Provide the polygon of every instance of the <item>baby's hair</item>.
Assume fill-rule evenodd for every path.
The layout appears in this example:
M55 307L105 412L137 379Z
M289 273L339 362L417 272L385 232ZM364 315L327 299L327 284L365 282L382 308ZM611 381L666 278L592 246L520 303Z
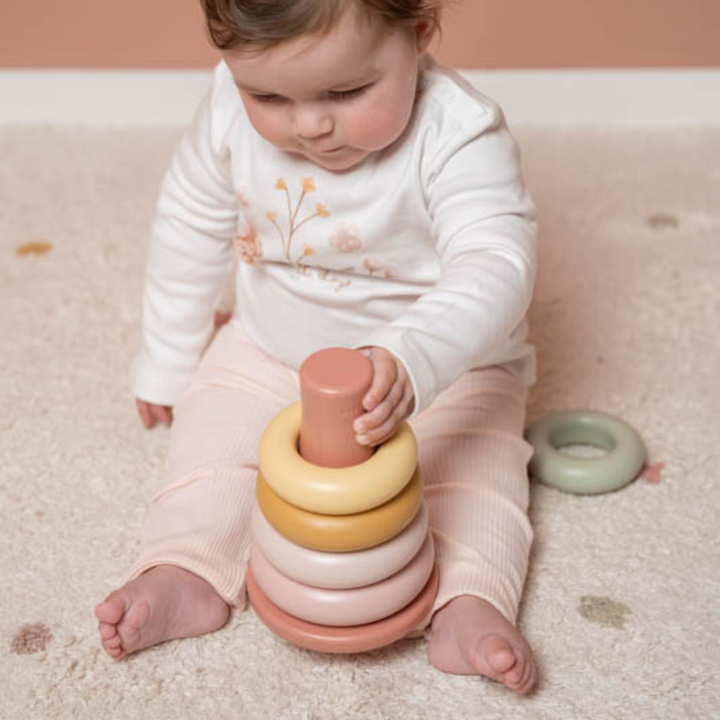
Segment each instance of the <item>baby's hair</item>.
M240 49L262 51L285 41L302 35L325 34L351 9L363 12L369 16L380 16L390 28L407 27L418 21L438 22L439 9L449 0L201 0L209 36L213 45L220 50Z

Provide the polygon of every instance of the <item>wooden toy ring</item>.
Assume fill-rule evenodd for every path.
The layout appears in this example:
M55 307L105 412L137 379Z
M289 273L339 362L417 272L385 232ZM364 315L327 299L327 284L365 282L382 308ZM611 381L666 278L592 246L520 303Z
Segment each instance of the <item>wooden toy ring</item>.
M285 408L272 419L262 437L258 449L259 469L267 482L277 494L293 505L313 512L343 515L362 512L385 503L402 490L412 477L417 464L417 444L412 430L407 423L402 423L393 437L381 445L367 461L349 467L335 468L321 467L308 462L300 455L298 446L301 424L301 407L299 402Z
M418 467L410 480L401 492L383 505L354 515L326 515L312 512L293 506L274 492L259 472L256 487L257 500L265 517L276 530L292 542L312 549L327 552L349 552L367 549L388 541L404 530L416 515L422 502L422 482Z
M281 609L302 620L332 626L350 626L370 623L393 614L409 604L421 591L431 574L434 563L434 547L432 534L427 534L422 547L410 563L392 576L372 585L347 589L333 589L319 588L300 583L283 575L266 559L256 542L251 545L250 561L256 581L267 597Z
M635 430L619 418L601 412L586 410L574 410L550 413L531 425L526 432L526 438L535 451L529 465L529 473L545 484L567 492L579 494L596 494L614 491L626 485L636 477L644 464L646 453L642 440ZM559 449L570 444L586 444L606 450L608 455L592 458L575 458L562 453Z
M250 602L260 620L275 634L297 646L310 650L329 653L355 653L368 651L383 647L403 638L416 628L424 626L429 620L438 590L439 576L436 566L424 589L410 604L395 614L373 623L348 627L333 627L311 623L296 618L279 608L267 598L258 585L250 567L247 574L247 589Z
M253 507L251 521L252 531L255 541L268 561L284 575L303 584L320 588L341 589L360 587L378 582L394 574L411 561L420 549L427 535L429 514L423 502L420 509L407 528L389 541L368 549L354 552L338 553L322 552L303 547L292 542L275 530L265 517L256 503Z

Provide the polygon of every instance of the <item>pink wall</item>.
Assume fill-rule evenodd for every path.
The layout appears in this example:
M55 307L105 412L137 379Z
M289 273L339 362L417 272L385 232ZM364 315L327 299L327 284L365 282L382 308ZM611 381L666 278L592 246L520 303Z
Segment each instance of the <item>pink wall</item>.
M446 15L442 44L435 54L442 60L459 67L659 67L720 66L720 0L460 0ZM217 56L206 42L198 0L36 0L32 2L2 0L0 7L0 67L156 67L208 67Z

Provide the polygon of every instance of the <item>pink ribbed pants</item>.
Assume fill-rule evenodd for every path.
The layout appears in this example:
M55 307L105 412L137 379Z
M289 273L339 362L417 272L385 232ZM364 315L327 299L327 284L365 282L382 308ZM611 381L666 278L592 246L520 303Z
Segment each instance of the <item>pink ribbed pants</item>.
M265 354L235 327L223 326L206 352L188 390L175 407L167 467L160 489L153 497L141 530L141 552L126 581L159 564L173 564L203 577L231 605L242 608L246 603L245 582L250 540L249 517L255 494L258 443L267 424L283 407L299 400L298 372ZM532 451L523 438L526 388L505 369L495 367L468 372L435 399L433 405L410 421L418 441L425 496L435 540L440 586L433 612L457 596L468 594L487 599L514 624L522 593L533 534L528 518L528 483L526 467Z

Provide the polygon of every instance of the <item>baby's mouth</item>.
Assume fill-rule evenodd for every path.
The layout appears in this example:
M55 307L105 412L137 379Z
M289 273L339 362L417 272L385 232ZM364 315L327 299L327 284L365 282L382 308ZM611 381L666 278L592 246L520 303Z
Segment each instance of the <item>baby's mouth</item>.
M321 150L315 151L321 154L326 155L330 155L338 152L344 149L346 147L344 146L339 146L334 148L326 150Z

